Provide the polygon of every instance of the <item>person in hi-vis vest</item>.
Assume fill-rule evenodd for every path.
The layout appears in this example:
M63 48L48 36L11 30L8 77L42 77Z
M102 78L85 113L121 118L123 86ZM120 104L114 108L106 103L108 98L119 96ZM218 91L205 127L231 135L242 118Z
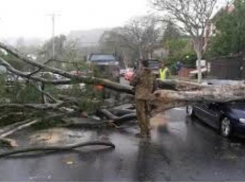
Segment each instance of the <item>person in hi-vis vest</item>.
M170 78L171 74L169 69L167 68L163 62L160 64L159 74L160 76L160 80L162 80L162 81Z

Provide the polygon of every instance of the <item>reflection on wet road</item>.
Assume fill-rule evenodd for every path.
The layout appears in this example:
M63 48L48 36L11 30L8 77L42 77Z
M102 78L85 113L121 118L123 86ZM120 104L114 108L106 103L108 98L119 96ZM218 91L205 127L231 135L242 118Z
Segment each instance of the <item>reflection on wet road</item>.
M237 138L230 140L221 137L216 132L199 121L186 118L185 113L183 109L175 109L166 113L164 117L159 116L152 121L152 138L148 140L136 138L137 126L124 127L124 129L108 131L109 130L91 131L80 131L75 135L69 131L67 135L71 136L73 143L77 140L94 140L99 139L112 141L116 145L116 149L112 150L93 150L93 152L87 148L65 153L33 156L22 158L8 158L0 159L0 180L17 181L24 181L28 180L39 181L65 181L79 181L83 180L104 181L158 181L181 180L245 180L245 175L244 171L245 165L245 139L239 139ZM32 142L34 137L40 140L46 139L44 137L32 135ZM57 135L54 139L58 140ZM57 133L61 133L58 129Z

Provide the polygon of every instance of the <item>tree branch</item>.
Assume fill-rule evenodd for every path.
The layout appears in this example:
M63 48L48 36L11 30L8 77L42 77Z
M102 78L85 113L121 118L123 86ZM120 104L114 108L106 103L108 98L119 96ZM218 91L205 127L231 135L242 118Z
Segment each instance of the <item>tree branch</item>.
M80 143L72 145L64 146L56 146L42 147L38 147L23 149L16 150L3 153L0 154L0 158L17 154L26 153L34 152L47 151L65 151L72 150L76 148L79 148L89 146L105 146L113 148L115 148L115 145L110 142L96 141L94 142L88 142Z
M51 72L65 77L71 79L68 81L69 80L52 81L48 81L44 79L37 77L31 77L31 79L35 79L36 81L40 81L46 83L56 83L66 82L71 80L75 82L81 83L92 84L100 84L107 88L121 92L125 92L128 93L133 94L133 92L132 87L113 82L109 80L105 79L98 78L85 76L80 76L76 75L51 67L41 64L32 60L21 54L16 50L15 49L10 47L11 46L7 46L0 42L0 47L8 52L26 63ZM24 77L28 78L28 75L24 74L19 71L15 70L16 74L22 75ZM1 57L0 62L1 64L5 62L5 65L9 68L11 68L9 64L6 64L6 61L2 59ZM13 68L12 71L14 71Z
M51 100L56 103L60 102L50 94L47 92L43 90L42 90L35 85L36 84L30 83L36 90L40 92L46 96Z
M61 102L63 101L53 104L16 104L12 103L8 104L4 104L0 105L0 109L4 110L7 109L26 109L43 110L55 110L60 108L68 104L71 104L68 102Z

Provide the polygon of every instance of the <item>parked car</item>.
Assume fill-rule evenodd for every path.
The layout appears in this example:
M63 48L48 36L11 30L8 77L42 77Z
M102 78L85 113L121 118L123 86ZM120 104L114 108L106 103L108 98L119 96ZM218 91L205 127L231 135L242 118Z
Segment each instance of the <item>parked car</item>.
M215 102L203 104L195 104L191 106L187 106L186 109L187 115L192 117L196 116L197 117L207 124L214 128L218 130L222 136L227 137L229 137L236 133L245 133L245 100L241 101L237 101L225 103L219 103ZM207 84L211 85L235 84L237 82L229 81L219 81L215 80L217 81L212 81Z
M125 73L126 73L127 69L120 69L120 72L119 73L121 77L124 77Z
M149 67L152 71L154 75L155 73L156 78L159 78L159 61L154 59L147 60L149 61ZM138 65L137 63L135 71L134 69L127 69L124 74L124 76L125 80L130 81L133 77L133 76L138 69Z
M155 75L157 79L158 77L159 79L159 65L160 67L159 62L158 60L149 60L149 67Z
M114 81L119 82L120 80L120 74L119 63L114 56L115 55L107 54L91 54L88 58L88 62L87 60L88 66L89 64L92 72L93 72L93 76L97 77L104 78Z
M124 79L128 81L129 81L133 78L134 74L134 70L132 69L126 69L124 76Z
M5 78L7 83L16 82L17 81L21 83L22 81L22 83L26 81L25 79L17 75L15 75L11 73L7 72L6 77ZM30 74L30 72L25 72L25 74Z

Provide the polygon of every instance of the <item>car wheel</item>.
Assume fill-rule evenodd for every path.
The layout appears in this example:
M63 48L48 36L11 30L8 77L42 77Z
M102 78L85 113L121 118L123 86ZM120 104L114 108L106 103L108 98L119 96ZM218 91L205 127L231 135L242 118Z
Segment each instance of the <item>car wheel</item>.
M194 115L194 111L193 106L187 106L186 108L186 112L188 116L193 117Z
M226 117L222 119L221 122L220 131L222 136L227 137L227 138L231 136L232 130L231 121Z

